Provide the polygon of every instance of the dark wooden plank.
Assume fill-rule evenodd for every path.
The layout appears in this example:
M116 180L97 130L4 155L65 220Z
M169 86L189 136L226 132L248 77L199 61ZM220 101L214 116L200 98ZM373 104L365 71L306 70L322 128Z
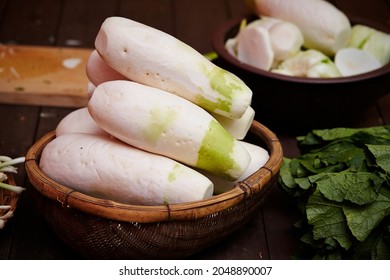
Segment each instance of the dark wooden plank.
M174 0L164 0L166 1L158 0L159 1L153 0L134 0L132 1L121 1L120 6L120 10L119 15L142 23L152 27L156 28L172 35L175 33L174 26L174 15L173 6Z
M390 94L387 94L387 95L381 98L378 102L378 109L380 110L381 118L383 119L383 123L387 125L390 125Z
M57 45L64 46L68 46L93 48L96 35L101 25L105 19L118 13L119 0L108 1L104 0L96 0L92 2L88 0L65 0L58 32L58 36Z
M384 1L380 0L372 0L368 2L367 0L355 0L352 5L351 2L343 0L333 0L336 6L349 16L353 16L371 19L384 23L390 26L390 10L388 5Z
M14 106L0 105L0 116L2 128L0 130L0 154L4 154L13 157L23 156L31 145L34 137L36 124L39 112L39 107L19 106ZM22 175L22 169L18 174Z
M0 105L0 118L2 121L2 127L0 130L0 155L6 155L13 158L23 156L32 144L32 139L34 138L36 122L37 122L39 112L39 108L35 107L19 106ZM20 210L25 199L25 194L23 193L20 205L16 210L14 217L6 224L6 228L0 231L0 259L8 259L12 252L15 238L15 234L17 231L17 221L24 219ZM26 179L25 171L23 165L18 165L18 174L14 175L16 183L22 186Z
M227 8L223 0L216 0L212 1L206 0L197 0L196 6L192 0L182 0L178 1L175 1L175 15L176 37L194 48L201 53L206 53L212 51L211 40L213 32L217 27L220 24L228 19L228 15Z
M40 113L39 118L40 116L39 124L37 128L37 131L36 136L34 142L41 138L43 136L47 133L54 130L58 124L66 115L75 110L77 110L77 108L65 108L47 107L43 107L41 112Z
M9 253L9 259L70 259L77 258L53 233L42 216L39 212L39 208L37 203L36 192L26 178L25 181L25 186L27 189L23 194L23 198L19 209L18 218L15 222L14 243ZM48 132L54 130L58 123L63 117L74 109L67 108L33 107L26 107L28 111L35 109L40 109L37 113L37 118L34 123L34 134L25 139L33 139L27 146L28 148L38 139ZM13 110L16 112L19 110Z
M14 0L9 2L7 9L1 22L2 26L0 33L0 42L5 43L25 44L34 45L54 45L56 38L56 33L59 20L61 14L62 4L63 1L59 0L32 0L28 1L22 0Z
M247 6L245 4L243 0L226 0L228 9L228 17L231 19L238 18L250 14L251 12Z
M1 0L0 3L0 26L1 24L1 23L5 16L5 13L7 9L8 3L9 5L10 0Z
M298 248L298 241L294 227L294 223L297 222L300 216L295 203L281 188L278 184L270 193L265 202L263 208L264 223L266 230L266 234L269 254L269 258L275 260L285 260L292 259Z

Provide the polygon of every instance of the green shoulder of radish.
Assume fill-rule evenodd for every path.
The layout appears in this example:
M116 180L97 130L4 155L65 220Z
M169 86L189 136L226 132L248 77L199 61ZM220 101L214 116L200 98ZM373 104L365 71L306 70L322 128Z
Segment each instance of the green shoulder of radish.
M181 97L160 89L129 81L111 81L98 85L88 104L89 113L99 126L115 137L133 146L154 153L166 156L193 167L203 169L229 180L234 180L240 177L250 163L250 155L234 137L214 118L204 109Z
M267 150L260 146L244 141L240 141L241 145L247 150L251 157L251 161L248 167L245 171L239 178L234 181L229 181L222 178L209 173L210 172L199 171L204 175L212 181L214 186L214 194L220 194L228 191L235 187L239 182L244 180L256 172L266 164L269 159L269 154Z
M176 38L166 33L135 21L120 17L109 17L103 23L97 35L95 42L95 47L101 58L113 69L130 80L167 91L187 99L210 112L233 118L241 118L251 103L252 91L242 80L232 73L220 68L194 49Z
M247 4L259 18L247 24L246 19L242 21L237 37L227 39L225 45L228 52L242 62L260 69L291 76L318 78L327 78L342 77L360 74L380 68L390 62L390 35L371 27L360 24L356 24L352 26L345 14L327 1L321 0L299 0L295 1L285 0L274 1L270 0L247 0Z

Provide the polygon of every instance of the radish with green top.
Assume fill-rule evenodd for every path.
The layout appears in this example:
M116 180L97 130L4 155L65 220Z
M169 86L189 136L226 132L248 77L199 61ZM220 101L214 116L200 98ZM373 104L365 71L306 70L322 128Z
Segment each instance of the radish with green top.
M93 119L107 132L121 140L135 147L166 156L193 167L207 170L212 173L230 180L234 180L241 176L249 164L250 158L248 153L233 136L229 134L224 127L204 109L181 97L156 88L129 81L111 81L98 85L88 104L88 109Z
M248 86L239 78L235 75L217 66L191 47L169 34L135 21L120 17L109 17L103 23L97 35L95 42L96 49L107 64L130 80L167 91L185 98L211 112L234 118L240 118L251 104L252 92Z
M269 154L267 150L257 145L247 142L243 141L239 141L248 152L251 156L251 160L250 164L241 177L236 180L232 182L216 176L211 175L210 173L200 172L207 177L213 182L214 186L214 194L220 194L230 190L238 183L246 179L257 171L266 164L269 159Z
M260 16L266 16L278 18L287 21L291 22L297 26L302 32L304 39L304 47L311 49L315 49L320 51L327 55L334 55L338 50L347 46L351 32L351 25L349 20L345 14L329 2L322 0L251 0L247 1L254 12Z
M39 164L42 171L49 177L57 182L82 193L98 198L111 200L122 203L141 205L159 205L194 201L211 197L213 193L213 185L211 181L197 171L171 159L144 151L131 146L111 137L81 133L63 134L49 142L43 149Z

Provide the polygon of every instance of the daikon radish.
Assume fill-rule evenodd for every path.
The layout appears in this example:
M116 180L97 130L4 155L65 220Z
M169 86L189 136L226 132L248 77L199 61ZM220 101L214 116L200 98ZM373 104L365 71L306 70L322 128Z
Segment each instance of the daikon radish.
M258 19L254 20L246 25L248 26L246 27L257 26L261 26L265 28L269 31L271 27L272 27L277 23L279 23L283 20L271 17L262 16Z
M229 54L235 57L237 56L237 39L236 37L234 38L229 38L225 43L225 47Z
M311 50L300 51L296 54L280 63L277 68L271 70L273 72L281 74L286 74L292 76L302 77L317 78L325 78L342 77L340 72L333 61L329 57L322 53L316 50L310 49Z
M244 114L240 119L233 119L225 117L220 115L214 114L212 114L217 121L235 138L238 140L240 140L244 139L248 132L250 128L255 116L255 112L253 108L252 107L248 107L248 108Z
M390 34L381 31L371 27L359 24L352 26L352 32L350 41L347 47L354 47L368 52L374 56L382 65L384 65L390 62Z
M268 71L273 64L274 58L274 53L272 49L271 41L270 36L267 29L259 25L252 25L254 26L247 27L240 31L237 37L237 59L244 63L252 66L256 68Z
M88 81L87 86L88 98L89 100L92 95L96 87L91 81Z
M239 178L249 164L250 157L247 151L204 109L183 98L165 91L130 81L112 81L98 85L88 105L89 111L92 117L101 127L112 135L131 145L148 151L166 156L193 167L207 170L214 174L233 180Z
M269 31L271 42L271 46L275 56L274 59L277 63L286 59L292 56L298 52L301 48L304 41L303 36L300 30L297 26L292 23L284 21L276 23L270 27Z
M236 180L232 182L223 179L206 172L200 172L207 177L213 182L214 186L214 194L220 194L227 191L231 190L237 183L244 180L264 166L269 159L269 154L267 150L257 145L243 141L239 141L243 146L249 153L251 157L251 163L242 175Z
M383 65L370 53L360 49L354 48L345 48L338 51L335 56L335 64L343 76L350 76L365 73L379 68Z
M267 29L270 37L271 45L272 49L274 53L274 64L286 59L299 51L303 44L303 36L299 28L294 24L290 22L275 18L263 16L260 18L253 21L247 25L247 27L258 26L263 27Z
M234 118L240 118L251 104L252 92L246 84L235 75L217 66L191 47L169 34L132 20L120 17L109 17L103 23L96 37L95 46L100 55L109 66L133 81L157 88L165 90L185 98L211 112Z
M93 120L88 111L87 107L83 107L72 112L65 116L58 124L56 128L56 135L57 137L64 134L75 133L84 133L100 135L104 135L108 136L109 134L105 131Z
M127 80L127 78L116 71L107 65L106 63L100 56L96 50L93 50L90 55L87 62L86 69L86 73L89 80L92 84L96 86L104 82L112 80Z
M226 41L225 46L229 53L234 56L242 62L263 70L269 70L277 65L282 61L290 57L299 51L303 44L303 37L301 32L297 26L292 23L275 18L265 16L244 25L241 23L239 32L237 36Z
M211 196L213 191L213 183L203 175L192 169L171 159L144 151L130 146L116 139L99 135L73 133L61 135L50 142L44 147L40 161L40 167L45 174L54 180L75 190L98 198L107 199L123 203L141 205L160 205L200 200Z
M312 48L320 51L327 55L334 55L338 50L347 46L351 31L351 25L349 20L345 14L330 3L324 0L251 0L249 5L253 8L256 14L277 18L294 23L302 32L304 39L304 46L309 49Z

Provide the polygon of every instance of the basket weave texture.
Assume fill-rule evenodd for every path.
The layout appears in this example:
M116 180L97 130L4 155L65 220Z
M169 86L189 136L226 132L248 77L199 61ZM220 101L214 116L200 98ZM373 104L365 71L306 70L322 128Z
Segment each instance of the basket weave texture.
M19 202L21 195L15 192L6 190L2 188L0 188L0 205L8 205L11 207L8 209L0 209L0 216L9 215L10 213L9 218L3 218L5 225L11 217L12 217L15 212ZM7 174L8 180L5 182L11 185L16 185L13 176L9 174Z
M238 183L233 189L222 194L206 199L194 202L155 206L146 206L122 204L107 200L95 198L75 191L52 180L39 169L39 161L42 150L55 136L55 132L51 132L45 135L30 148L26 156L26 169L29 179L36 191L37 204L49 225L64 243L81 256L88 259L178 259L188 257L222 240L242 227L259 209L266 194L275 183L282 162L283 154L279 140L273 132L255 120L251 127L247 141L262 145L270 152L270 159L262 168L243 181Z

